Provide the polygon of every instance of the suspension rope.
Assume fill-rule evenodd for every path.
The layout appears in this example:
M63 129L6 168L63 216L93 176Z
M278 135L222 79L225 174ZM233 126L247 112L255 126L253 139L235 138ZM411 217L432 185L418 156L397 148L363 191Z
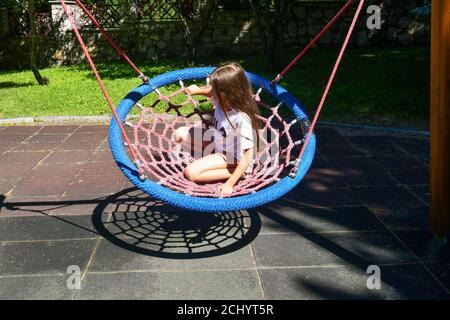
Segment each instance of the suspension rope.
M295 177L297 173L300 162L302 158L311 135L315 127L318 118L329 92L334 80L336 74L341 62L354 29L363 7L365 0L360 0L359 5L357 8L351 24L349 28L345 39L337 59L332 71L329 79L317 109L313 120L309 129L304 143L300 152L299 156L294 165L294 167L291 171L291 177Z
M87 59L104 96L108 104L110 109L114 116L120 128L123 137L127 145L130 146L131 144L127 135L124 129L116 112L113 104L99 75L94 63L77 28L74 20L72 15L69 10L64 0L60 0L62 6L65 13L69 19L74 32ZM130 151L136 165L137 158L135 151L131 148L129 148Z
M311 48L334 24L347 9L352 4L353 0L349 0L344 6L335 16L321 31L306 47L302 50L288 66L280 73L277 76L272 82L273 84L278 83L285 74L304 56Z
M104 29L93 15L83 4L80 0L74 0L77 4L84 12L108 41L111 45L117 52L118 54L124 58L124 59L134 70L143 81L147 83L148 79L143 73L129 58L124 52L115 42L111 37Z

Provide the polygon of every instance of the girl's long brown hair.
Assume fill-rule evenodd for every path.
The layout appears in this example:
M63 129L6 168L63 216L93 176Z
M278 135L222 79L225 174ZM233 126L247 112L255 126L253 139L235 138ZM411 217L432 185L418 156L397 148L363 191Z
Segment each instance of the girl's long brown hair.
M260 122L256 116L260 114L253 95L252 87L248 79L242 66L237 63L232 63L218 68L210 75L210 82L212 87L213 93L219 101L221 107L224 108L224 112L231 108L244 112L249 116L253 129L257 131L260 127Z

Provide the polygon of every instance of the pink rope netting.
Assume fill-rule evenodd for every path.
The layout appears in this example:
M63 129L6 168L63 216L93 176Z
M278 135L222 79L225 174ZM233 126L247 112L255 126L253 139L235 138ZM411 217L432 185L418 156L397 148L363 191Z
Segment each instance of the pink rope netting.
M141 111L139 118L134 124L129 120L124 123L132 129L132 141L130 146L143 166L139 169L144 172L147 178L172 190L198 197L219 197L218 187L224 182L208 184L197 184L187 179L183 172L185 167L196 159L199 155L185 149L180 143L175 142L174 137L175 130L182 125L191 128L201 126L208 129L213 126L208 117L209 111L201 111L199 107L210 99L197 100L185 92L184 87L166 96L156 89L159 96L150 106L144 106L137 104ZM276 106L272 106L260 100L259 105L268 110L269 116L257 116L261 122L261 128L258 132L258 150L255 154L255 161L251 174L239 180L235 186L233 194L222 197L242 195L254 193L290 174L287 167L299 165L290 159L297 159L303 140L295 141L289 129L298 121L286 122L279 113L281 103ZM188 114L182 114L183 108L191 106L194 110ZM163 113L156 112L155 107L164 104ZM183 102L177 104L173 102L175 97L182 98ZM299 128L298 132L303 139L303 133Z

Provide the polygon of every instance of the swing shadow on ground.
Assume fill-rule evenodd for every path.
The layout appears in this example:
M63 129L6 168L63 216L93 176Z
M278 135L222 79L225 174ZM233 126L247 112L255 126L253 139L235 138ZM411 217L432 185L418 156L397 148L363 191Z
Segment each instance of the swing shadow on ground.
M137 188L129 188L107 197L87 200L10 202L2 195L0 201L0 214L3 208L11 212L15 211L20 212L37 214L52 218L97 235L101 236L115 245L129 251L144 255L172 259L194 259L218 256L237 251L252 242L258 234L261 226L261 222L257 214L250 214L244 211L208 214L178 209L152 198ZM71 220L69 216L64 216L64 210L72 206L92 205L96 205L91 218L92 227L82 225Z
M202 213L180 209L167 205L161 201L151 198L140 190L135 188L131 188L109 197L97 206L92 217L93 224L99 234L112 243L122 248L136 253L163 258L178 259L191 259L204 258L222 255L236 251L252 242L258 234L261 226L261 222L257 214L250 214L245 211L238 211L222 213Z

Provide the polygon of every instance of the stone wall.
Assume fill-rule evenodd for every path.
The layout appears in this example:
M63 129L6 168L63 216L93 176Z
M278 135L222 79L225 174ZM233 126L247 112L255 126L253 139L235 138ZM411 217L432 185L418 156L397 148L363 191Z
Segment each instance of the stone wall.
M380 30L369 30L366 26L367 14L360 20L351 44L360 46L377 45L425 45L429 43L430 33L430 15L418 15L412 12L423 1L407 0L373 0L368 3L381 6L382 25ZM197 45L200 58L206 55L228 55L260 53L263 45L254 17L247 11L234 11L222 10L215 13L210 25ZM150 59L160 57L182 57L185 53L181 24L177 21L162 21L136 25L132 20L126 18L120 27L109 31L114 39L135 59ZM287 49L298 49L308 43L335 14L346 1L332 1L296 2L288 16L284 38ZM52 9L54 19L59 20L57 30L50 39L43 41L40 50L47 50L51 53L41 54L43 65L79 62L83 57L67 22L61 12L58 3L54 3ZM104 39L93 28L84 28L83 35L92 53L100 59L117 60L117 57ZM318 46L327 46L341 44L355 10L353 6L330 30L319 42ZM10 45L0 46L0 57L9 56L7 51L14 52ZM195 31L199 26L199 21L190 21L191 27Z

